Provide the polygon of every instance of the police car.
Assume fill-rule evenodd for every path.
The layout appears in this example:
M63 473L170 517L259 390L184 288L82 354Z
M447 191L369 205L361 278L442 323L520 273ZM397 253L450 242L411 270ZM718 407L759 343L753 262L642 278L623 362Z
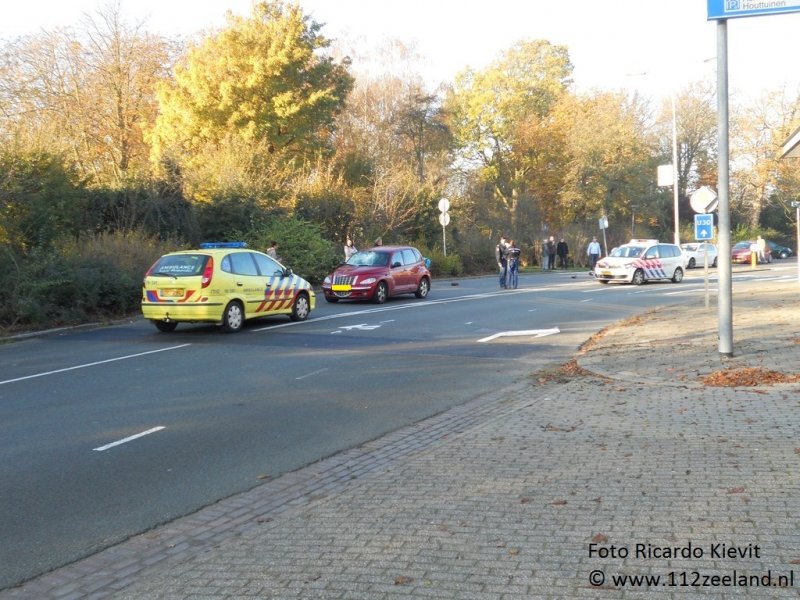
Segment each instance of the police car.
M677 244L661 243L654 239L633 239L628 243L614 249L610 255L597 262L594 272L596 278L602 285L613 281L631 283L638 285L650 280L670 280L676 283L682 281L686 265L686 257Z
M179 323L209 322L219 325L227 332L238 332L246 320L273 315L288 315L292 321L304 321L315 307L315 295L309 282L264 253L247 249L245 242L215 242L201 244L199 249L169 253L159 258L144 276L141 307L144 318L149 319L160 332L172 332Z

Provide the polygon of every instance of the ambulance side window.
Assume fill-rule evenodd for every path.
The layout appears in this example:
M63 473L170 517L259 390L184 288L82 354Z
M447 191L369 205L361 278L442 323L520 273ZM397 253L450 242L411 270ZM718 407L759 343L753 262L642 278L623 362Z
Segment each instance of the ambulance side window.
M265 255L257 253L252 253L253 257L257 263L261 276L272 277L276 276L279 277L283 275L283 270L277 262Z

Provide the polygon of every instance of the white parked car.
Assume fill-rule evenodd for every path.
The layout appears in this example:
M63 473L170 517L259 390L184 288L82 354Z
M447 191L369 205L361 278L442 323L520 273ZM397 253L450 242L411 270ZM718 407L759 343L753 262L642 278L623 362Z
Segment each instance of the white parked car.
M666 279L677 283L682 281L687 259L678 245L667 243L661 243L654 239L632 239L629 243L621 245L613 250L610 255L598 261L594 271L596 279L601 283L606 284L612 281L631 283L637 286L650 280Z
M718 255L717 247L713 244L705 242L699 242L697 243L689 243L681 244L681 248L687 259L687 268L704 267L707 255L708 265L712 267L717 267Z

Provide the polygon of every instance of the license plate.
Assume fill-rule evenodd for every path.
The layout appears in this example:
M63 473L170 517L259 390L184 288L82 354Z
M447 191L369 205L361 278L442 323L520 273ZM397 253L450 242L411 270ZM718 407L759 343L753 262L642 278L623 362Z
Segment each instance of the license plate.
M613 274L609 271L602 271L601 274L602 276L607 277L611 277L612 275Z
M168 288L160 290L160 295L163 297L182 297L184 294L184 290L176 288Z
M351 291L352 287L350 284L335 284L331 287L332 291Z

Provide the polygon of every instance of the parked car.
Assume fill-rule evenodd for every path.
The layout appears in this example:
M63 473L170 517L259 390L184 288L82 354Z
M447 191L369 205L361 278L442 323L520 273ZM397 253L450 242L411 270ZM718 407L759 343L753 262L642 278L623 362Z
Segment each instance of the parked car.
M358 251L325 278L322 287L325 299L329 302L337 302L341 300L370 300L376 303L384 303L387 298L403 294L413 294L418 298L426 298L431 288L431 276L426 260L416 248L409 246L377 246L367 250Z
M304 321L315 307L315 295L309 282L264 253L247 249L244 242L215 242L201 244L199 249L169 253L159 258L146 273L144 278L141 304L143 316L151 321L158 330L164 332L173 331L180 322L210 322L221 326L227 332L238 332L246 320L273 315L288 315L292 321Z
M612 281L632 283L639 286L649 280L667 279L677 283L682 281L687 259L678 245L667 243L661 243L654 239L632 239L629 243L621 245L613 250L610 255L598 261L594 271L595 276L600 283L606 284Z
M713 244L705 242L689 243L681 244L681 248L687 259L687 268L694 268L706 265L706 255L707 257L708 265L716 268L718 259L718 252L717 247Z
M775 258L785 259L793 255L793 251L790 247L783 246L771 241L767 241L766 243L770 251L772 257Z
M753 240L737 242L731 249L731 259L732 263L739 263L746 264L751 262L752 258L751 259L752 248L757 247L757 242ZM772 253L767 253L764 261L759 260L758 262L771 262L772 257ZM770 242L766 242L769 248Z
M751 248L755 243L755 241L742 241L735 244L731 249L731 259L732 263L751 263Z

